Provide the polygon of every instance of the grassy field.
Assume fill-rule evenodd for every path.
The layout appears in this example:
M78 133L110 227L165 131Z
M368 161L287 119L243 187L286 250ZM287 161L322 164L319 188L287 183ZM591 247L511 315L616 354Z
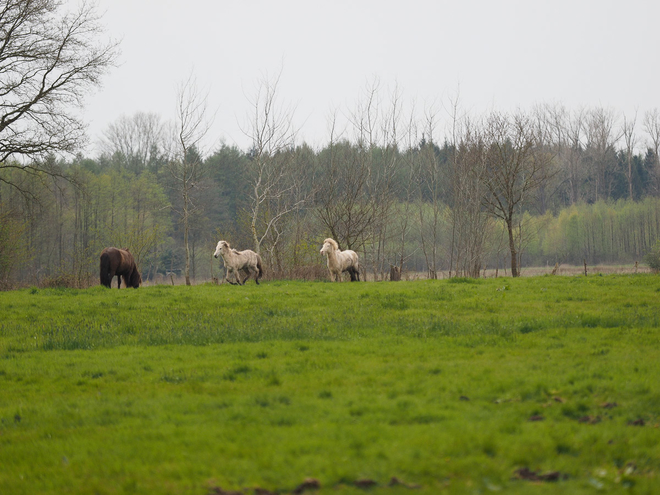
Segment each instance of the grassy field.
M0 493L165 494L298 493L318 483L317 493L354 493L368 488L371 493L658 493L660 489L660 277L645 274L578 277L542 277L343 284L279 282L243 286L158 286L119 291L97 287L86 290L30 289L0 293Z

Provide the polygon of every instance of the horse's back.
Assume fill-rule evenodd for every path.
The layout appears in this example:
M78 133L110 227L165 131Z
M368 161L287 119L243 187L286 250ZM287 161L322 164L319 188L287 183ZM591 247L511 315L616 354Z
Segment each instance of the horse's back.
M100 257L101 262L111 266L117 265L121 262L122 256L120 250L116 248L112 247L108 247L102 250Z
M135 261L130 251L116 248L114 247L107 247L101 253L100 258L102 267L106 267L115 272L132 269L135 264Z
M358 262L358 255L355 251L351 250L347 250L342 252L348 256L346 257L349 257L353 263L353 264L357 264Z
M247 259L249 263L257 263L260 258L258 254L256 252L249 249L247 249L242 251L238 251L238 255L245 257L246 261Z

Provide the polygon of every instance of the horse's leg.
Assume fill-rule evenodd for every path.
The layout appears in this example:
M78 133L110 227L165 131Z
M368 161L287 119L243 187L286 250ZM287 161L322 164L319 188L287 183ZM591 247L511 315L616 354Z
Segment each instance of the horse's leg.
M108 275L109 285L110 289L112 286L112 282L116 274L116 272L112 270L111 269ZM120 277L121 276L117 275L118 280L118 284L121 284L120 283ZM119 289L119 285L118 286Z
M249 266L244 266L239 272L239 276L245 276L242 280L242 285L243 285L249 280L251 272Z
M241 270L235 269L234 270L235 278L239 286L240 285L244 285L244 281L241 280Z
M255 267L257 266L249 265L248 267L248 271L246 279L246 281L249 279L252 274L254 274L254 277L256 284L259 284L258 276L259 272L258 268Z
M243 285L249 280L251 273L250 267L246 264L239 272L239 276L243 275L242 284L240 285Z

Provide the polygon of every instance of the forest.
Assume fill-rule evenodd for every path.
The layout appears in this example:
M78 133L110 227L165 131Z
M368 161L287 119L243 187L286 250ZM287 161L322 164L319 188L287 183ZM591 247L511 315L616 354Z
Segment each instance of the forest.
M324 238L333 237L341 248L359 252L362 275L371 280L385 280L390 272L428 278L484 276L488 268L518 277L526 266L549 267L562 264L637 264L653 249L660 234L658 203L660 196L660 109L627 115L607 107L571 109L559 104L541 104L512 112L491 111L480 114L463 110L458 94L439 105L421 108L404 99L401 89L385 92L377 79L367 84L351 108L337 108L329 115L327 135L314 147L305 141L293 108L279 96L280 75L257 81L255 94L246 98L247 118L242 127L248 146L229 145L211 131L215 114L192 72L176 89L174 119L141 110L111 122L99 136L88 136L79 109L118 60L119 42L103 36L102 17L90 3L68 12L59 1L10 0L0 10L0 29L4 35L0 62L0 287L7 288L30 285L84 287L98 283L99 254L107 246L131 249L146 282L190 283L224 279L221 268L211 255L218 240L228 240L234 248L255 250L264 259L266 278L317 279L327 277L319 251ZM90 138L97 144L93 153L87 151Z
M0 279L4 288L32 284L83 287L98 283L98 256L106 245L130 248L146 281L157 283L197 283L223 277L222 267L212 256L216 242L223 238L239 249L253 249L264 257L267 278L321 279L328 277L319 250L324 238L333 236L343 248L357 251L369 280L387 280L392 266L421 277L481 276L487 267L518 276L525 267L565 264L640 263L660 236L660 110L631 120L603 107L572 112L560 106L541 105L528 112L509 114L494 112L476 119L454 114L447 126L453 134L437 137L435 116L420 123L406 122L394 103L384 111L377 106L378 91L368 92L365 106L354 114L349 129L328 137L327 144L317 149L298 142L288 114L273 115L276 85L267 85L263 100L257 102L250 150L222 144L204 156L195 142L183 144L176 126L155 114L135 113L109 125L101 140L103 150L98 156L58 159L54 154L35 164L28 174L23 164L0 169Z

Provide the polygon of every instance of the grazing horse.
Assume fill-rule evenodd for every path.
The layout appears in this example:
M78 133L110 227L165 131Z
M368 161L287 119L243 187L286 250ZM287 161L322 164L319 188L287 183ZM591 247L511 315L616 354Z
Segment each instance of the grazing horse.
M111 288L112 279L116 274L118 278L118 288L121 288L121 278L123 277L125 286L128 287L138 288L142 281L141 276L138 270L133 256L128 249L120 249L112 247L108 247L103 250L100 256L100 283L106 287Z
M239 285L243 285L249 278L252 273L254 273L256 283L259 284L259 280L263 275L263 270L261 257L258 254L251 250L238 251L232 248L227 241L222 240L218 242L214 255L215 259L222 255L228 274L233 274ZM241 281L240 272L248 273L245 280ZM236 283L231 281L228 275L227 281L232 284L236 285Z
M330 274L331 281L341 282L341 274L345 271L349 273L352 281L360 281L359 271L358 254L351 250L340 251L338 244L334 239L326 238L320 251L321 255L327 256L327 264Z

